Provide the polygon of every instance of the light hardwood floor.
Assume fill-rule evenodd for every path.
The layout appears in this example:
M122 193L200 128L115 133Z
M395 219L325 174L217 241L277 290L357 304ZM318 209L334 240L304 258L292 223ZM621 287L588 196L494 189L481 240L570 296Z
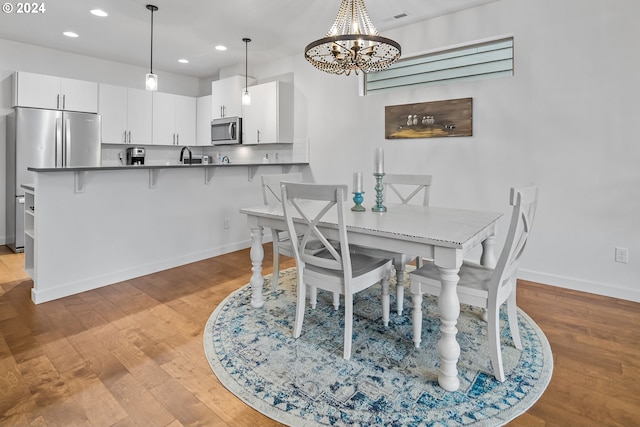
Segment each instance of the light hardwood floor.
M12 254L4 245L0 247L0 426L7 426L262 426L279 425L247 406L221 386L209 368L203 352L202 330L211 312L230 292L247 283L251 274L248 249L35 306L30 299L31 282L22 270L23 255ZM543 330L551 343L555 365L552 380L546 392L532 408L512 422L510 426L640 426L640 304L602 297L521 281L518 290L518 305L531 316ZM271 272L271 245L265 245L265 275Z

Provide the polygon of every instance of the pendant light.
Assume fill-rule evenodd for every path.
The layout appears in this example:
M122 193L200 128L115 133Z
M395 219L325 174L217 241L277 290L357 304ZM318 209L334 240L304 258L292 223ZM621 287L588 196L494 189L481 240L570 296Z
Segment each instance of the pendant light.
M150 73L146 74L146 91L157 91L158 87L158 76L155 74L153 74L153 13L158 10L158 7L154 5L146 5L146 8L151 11L151 38L150 61Z
M365 73L377 72L388 68L401 56L401 48L398 43L390 39L380 36L370 20L363 0L342 0L335 22L324 37L309 44L305 49L305 58L313 65L320 70L328 73L349 75L353 71L357 74L361 71Z
M242 105L251 105L251 97L248 91L248 44L252 40L249 38L243 38L242 40L245 44L245 86L244 90L242 94Z

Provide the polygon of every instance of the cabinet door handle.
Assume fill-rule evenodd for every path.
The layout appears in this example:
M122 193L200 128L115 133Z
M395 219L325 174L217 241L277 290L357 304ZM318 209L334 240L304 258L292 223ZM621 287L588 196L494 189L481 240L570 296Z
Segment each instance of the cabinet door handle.
M257 130L257 141L259 144L260 140L260 132L261 131Z
M176 136L176 145L180 145L179 142L179 133L177 133Z
M130 145L131 141L131 131L129 131L128 134L128 142Z
M56 101L56 108L59 109L60 109L60 96L58 93Z
M63 111L66 107L66 95L63 95L62 107Z

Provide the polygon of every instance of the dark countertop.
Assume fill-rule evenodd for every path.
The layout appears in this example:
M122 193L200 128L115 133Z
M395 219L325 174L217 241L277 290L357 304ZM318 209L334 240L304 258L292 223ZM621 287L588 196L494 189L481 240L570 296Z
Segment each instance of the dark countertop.
M292 162L288 163L233 163L223 164L219 163L209 164L201 164L185 165L181 164L163 165L133 165L111 166L66 167L48 168L27 167L29 171L38 172L59 172L82 171L99 171L103 170L110 171L128 170L149 169L163 169L186 168L208 168L248 166L250 167L267 166L285 166L308 165L310 164L307 162Z

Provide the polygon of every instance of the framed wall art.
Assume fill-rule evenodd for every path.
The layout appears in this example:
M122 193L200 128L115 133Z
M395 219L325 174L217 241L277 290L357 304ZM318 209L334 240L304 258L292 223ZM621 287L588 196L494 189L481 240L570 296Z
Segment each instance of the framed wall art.
M401 139L447 137L466 136L472 136L472 98L456 99L389 106L385 106L385 139Z

